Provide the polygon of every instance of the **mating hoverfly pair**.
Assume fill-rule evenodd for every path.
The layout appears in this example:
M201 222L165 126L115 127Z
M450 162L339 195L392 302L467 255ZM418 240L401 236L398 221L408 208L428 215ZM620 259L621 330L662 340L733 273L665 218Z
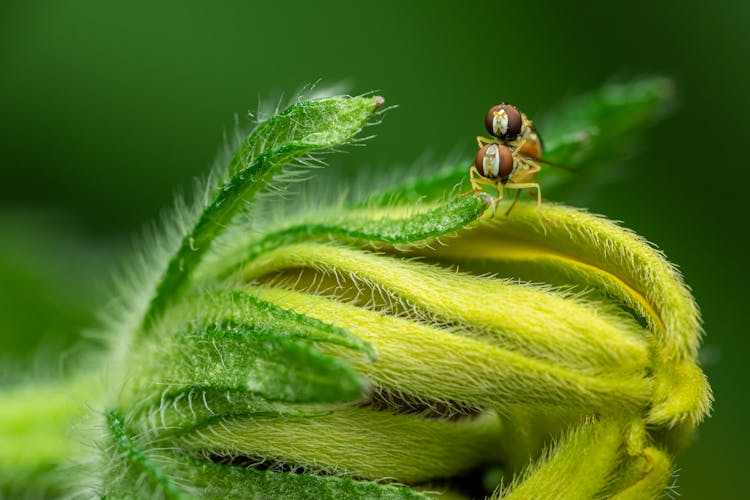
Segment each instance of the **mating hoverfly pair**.
M517 202L523 189L536 189L538 209L541 205L541 189L534 176L541 170L540 162L568 169L568 167L551 163L541 158L543 148L542 139L531 121L512 104L500 104L490 108L485 117L485 128L492 138L477 136L477 143L480 148L475 157L474 165L470 168L469 173L472 190L465 194L472 193L476 196L482 192L481 184L494 186L499 193L492 203L494 215L505 188L517 190L514 200L506 212L507 216Z

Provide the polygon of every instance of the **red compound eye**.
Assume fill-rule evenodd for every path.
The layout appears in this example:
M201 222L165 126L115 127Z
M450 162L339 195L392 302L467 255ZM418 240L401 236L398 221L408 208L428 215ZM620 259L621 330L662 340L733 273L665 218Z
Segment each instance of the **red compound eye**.
M491 107L485 118L485 126L488 133L493 136L505 141L512 141L518 138L522 128L523 122L522 116L520 112L515 106L508 104L502 104Z

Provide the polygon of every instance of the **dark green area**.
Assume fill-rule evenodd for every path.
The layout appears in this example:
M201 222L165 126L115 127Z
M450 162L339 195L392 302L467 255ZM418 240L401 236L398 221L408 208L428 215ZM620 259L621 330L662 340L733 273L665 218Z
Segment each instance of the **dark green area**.
M0 267L0 351L33 372L32 364L57 364L56 349L73 345L77 331L92 324L93 311L103 306L99 287L109 278L104 264L119 262L123 242L167 205L176 187L189 188L193 176L204 174L222 140L221 133L233 131L235 112L246 125L246 111L258 105L274 108L282 91L288 99L301 85L323 78L322 86L346 80L352 93L375 89L400 108L388 113L367 148L349 148L349 154L330 157L343 177L366 168L397 177L405 166L422 162L423 169L436 168L447 159L470 162L486 108L500 99L516 103L539 123L560 102L608 82L645 74L667 75L675 79L678 107L600 180L601 184L562 202L577 204L619 220L657 244L680 266L702 307L706 324L705 367L716 394L715 415L699 429L696 442L679 460L682 498L734 498L744 491L743 417L750 408L742 383L750 341L740 325L740 305L748 301L741 258L748 246L744 200L750 174L745 165L750 79L750 47L744 38L750 27L750 8L746 2L702 3L632 1L627 3L491 2L380 2L368 6L352 4L229 2L218 6L199 2L125 3L82 2L36 3L13 0L0 3L0 207L2 211ZM48 356L29 354L41 344Z
M0 212L0 340L0 383L23 380L27 375L44 378L54 378L74 372L83 355L100 344L96 336L87 335L96 323L95 315L106 315L106 297L114 281L112 259L117 247L102 239L83 238L80 226L75 224L72 215L28 210L10 209Z

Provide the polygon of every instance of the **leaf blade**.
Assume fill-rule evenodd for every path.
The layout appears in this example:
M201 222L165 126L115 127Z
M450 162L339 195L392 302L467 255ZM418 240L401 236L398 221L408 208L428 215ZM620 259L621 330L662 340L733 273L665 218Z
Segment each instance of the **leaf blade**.
M314 151L329 148L347 143L365 126L383 102L382 97L332 98L298 103L260 126L245 142L233 158L227 170L191 229L184 235L179 248L167 265L145 314L142 331L152 325L183 291L192 272L210 247L213 240L221 233L239 211L290 162Z

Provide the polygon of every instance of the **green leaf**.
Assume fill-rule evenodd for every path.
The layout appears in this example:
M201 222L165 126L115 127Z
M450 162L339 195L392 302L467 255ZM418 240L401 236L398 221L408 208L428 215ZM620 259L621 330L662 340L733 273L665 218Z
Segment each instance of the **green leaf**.
M607 85L596 91L565 103L559 110L541 124L540 132L545 139L543 158L579 169L577 174L554 168L543 168L537 177L542 186L545 197L568 200L602 182L603 178L610 177L615 163L630 155L628 151L638 138L642 138L653 123L664 113L672 99L674 91L671 80L664 78L651 78L618 85Z
M112 442L108 449L112 459L110 474L101 484L102 491L96 492L105 498L142 497L161 497L169 499L210 498L224 497L249 499L262 498L321 498L344 499L374 498L379 499L422 499L427 497L406 487L384 485L369 481L358 481L351 478L280 472L213 463L190 458L184 454L164 447L161 441L150 441L142 436L134 435L124 417L118 411L109 411L106 416Z
M632 457L619 473L620 477L633 479L628 482L618 491L609 498L616 500L657 500L665 497L669 486L674 481L672 460L665 452L653 447L647 447L637 457Z
M120 403L126 409L131 402L136 402L132 414L159 412L163 426L179 427L200 425L202 420L229 415L275 412L274 406L268 403L329 403L351 401L360 397L363 390L363 380L347 363L320 353L311 346L300 344L281 334L254 331L237 324L231 329L206 328L202 330L178 334L164 342L156 343L139 352L140 364L132 363L132 389L121 396Z
M488 208L486 197L463 196L449 199L443 203L419 205L405 212L402 207L364 208L316 214L300 222L294 222L286 227L270 231L253 240L237 242L233 248L214 261L218 263L201 270L201 275L226 277L242 263L252 259L265 252L298 242L307 241L346 241L356 244L386 244L390 245L427 243L460 230L479 218Z
M118 475L125 472L125 481L121 475L119 480L125 482L130 490L136 487L144 488L144 482L138 479L144 476L148 484L157 491L166 499L177 499L182 497L177 487L157 464L147 454L143 452L127 431L125 421L122 415L116 411L109 411L106 415L107 423L113 442L114 447L113 454L123 459L125 463L121 470L117 470ZM112 487L109 481L105 481L105 490L102 496L106 497L110 496L115 497L120 495L106 490Z
M424 199L431 200L438 199L448 194L452 195L470 190L469 177L469 170L472 164L473 158L467 158L467 160L456 164L451 163L437 168L431 169L429 175L409 175L403 181L396 185L371 194L367 199L367 204L384 205L399 205L417 203Z
M194 328L208 327L213 324L217 329L240 329L257 333L289 338L301 343L318 343L339 345L367 355L372 360L376 355L371 345L345 330L316 319L309 317L264 301L244 291L212 290L200 304L187 306L201 311L201 320L192 322Z
M540 459L526 470L522 478L517 478L508 490L498 489L492 497L493 500L503 498L509 500L548 498L567 500L596 498L608 485L611 475L616 469L621 459L621 446L623 441L622 426L618 422L605 420L600 422L589 421L579 425L566 433L562 440Z
M257 395L269 401L305 403L322 403L348 401L359 397L362 392L362 381L355 371L345 363L320 353L309 346L302 345L280 335L247 330L238 325L235 330L207 330L175 336L173 356L169 356L169 365L163 366L160 374L164 382L204 389L219 390L240 390Z
M320 471L334 475L346 475L373 480L388 478L402 483L417 484L430 480L451 477L480 466L488 461L501 459L502 426L494 413L490 412L476 418L450 420L412 415L401 415L364 408L345 408L328 414L306 418L282 417L251 417L226 419L203 428L176 441L179 448L218 457L262 457L291 466L303 467L313 473Z
M165 309L181 296L193 270L210 248L213 241L227 227L238 212L249 203L260 190L266 187L284 166L312 152L348 143L363 128L383 103L382 97L331 98L302 102L292 106L259 126L242 145L208 198L209 199L192 228L185 234L178 250L171 259L157 287L144 319L143 331L162 315Z
M245 391L221 390L204 389L198 386L172 386L158 398L149 399L127 408L127 415L132 419L131 426L143 434L159 440L169 440L174 437L189 433L215 422L234 417L286 416L291 417L308 417L321 414L331 410L331 406L293 404L266 400L256 394Z
M225 466L203 462L184 465L174 473L198 491L200 497L207 498L265 499L270 498L293 500L304 498L316 498L336 500L356 500L364 498L379 500L420 499L430 498L407 487L393 486L371 481L360 481L346 477L342 477L257 470L252 468Z

